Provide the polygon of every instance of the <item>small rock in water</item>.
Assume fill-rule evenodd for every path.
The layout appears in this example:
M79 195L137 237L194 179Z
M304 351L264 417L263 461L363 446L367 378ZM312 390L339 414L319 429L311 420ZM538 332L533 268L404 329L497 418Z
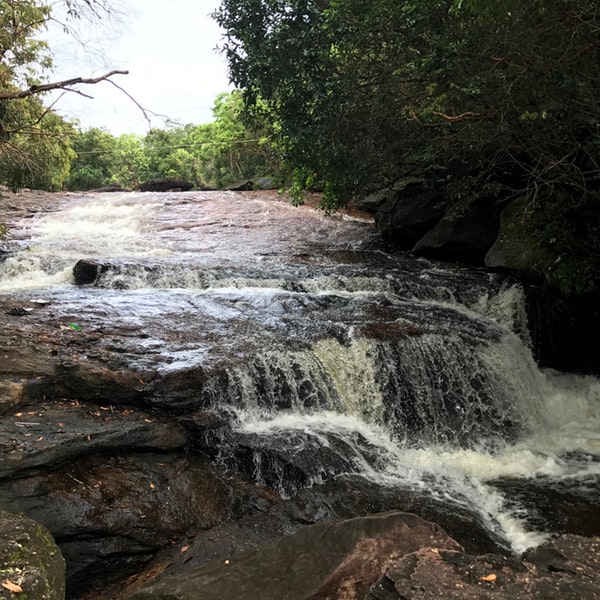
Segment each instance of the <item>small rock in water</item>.
M5 312L7 313L6 314L13 316L23 316L27 314L33 310L32 308L14 307Z

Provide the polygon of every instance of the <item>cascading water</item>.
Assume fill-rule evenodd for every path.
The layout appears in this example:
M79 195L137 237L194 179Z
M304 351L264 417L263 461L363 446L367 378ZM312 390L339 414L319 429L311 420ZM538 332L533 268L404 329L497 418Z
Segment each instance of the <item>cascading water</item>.
M349 472L382 486L419 490L441 501L469 507L517 552L536 544L553 532L529 525L526 505L502 492L501 480L588 483L600 477L600 382L595 378L539 371L530 353L521 289L496 275L383 253L371 240L370 223L332 218L258 195L190 193L91 195L66 203L58 211L14 224L11 253L0 265L0 292L24 304L41 296L50 304L54 320L74 319L80 327L99 330L115 320L141 332L136 351L122 352L129 369L152 368L162 374L185 369L204 374L176 403L166 390L148 400L163 413L176 405L178 413L217 412L220 416L217 426L197 429L196 449L213 457L225 469L278 489L284 496ZM96 260L105 267L92 286L74 286L71 269L78 259Z

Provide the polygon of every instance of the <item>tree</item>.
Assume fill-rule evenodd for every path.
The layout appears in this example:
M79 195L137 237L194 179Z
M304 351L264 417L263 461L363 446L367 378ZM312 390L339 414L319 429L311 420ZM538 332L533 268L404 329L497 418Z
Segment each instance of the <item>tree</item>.
M126 72L113 71L95 78L74 77L66 80L49 82L43 80L52 66L52 58L47 44L41 38L44 29L52 18L57 7L63 6L67 19L97 18L112 10L108 0L64 0L57 2L34 0L0 0L0 175L2 182L15 187L32 185L55 189L61 187L68 172L68 163L72 154L69 137L74 131L72 127L43 104L45 92L56 89L80 91L78 87L82 84L93 84L110 79L113 75ZM68 21L63 25L68 29Z
M144 176L147 171L147 161L144 153L143 136L135 134L122 134L117 138L116 142L115 163L117 168L113 176L114 180L120 182L124 187L135 190L144 179Z
M282 168L279 149L274 145L272 132L274 124L259 113L255 113L252 117L244 112L242 94L237 90L230 93L222 93L215 100L213 108L214 122L196 127L191 135L192 153L199 158L201 171L205 184L217 187L224 187L240 180L267 175L281 175Z
M72 162L66 184L67 189L76 190L88 190L100 188L109 184L117 170L116 157L117 140L108 132L102 129L92 128L85 131L79 131L72 137L72 148L76 156Z
M477 1L425 0L402 2L390 0L224 0L214 17L227 33L223 49L233 82L244 91L248 106L260 97L281 126L281 142L295 166L318 175L332 189L334 201L339 203L374 186L411 173L437 180L447 179L448 188L464 194L466 185L474 190L501 188L505 194L531 193L538 200L558 184L570 186L577 197L596 186L598 89L600 82L597 52L599 19L597 0L570 0L486 3Z
M198 165L195 158L190 152L190 136L194 128L192 125L184 126L173 125L169 130L153 129L144 137L144 153L146 157L146 172L144 178L149 179L157 177L165 177L176 178L189 181L195 184L199 181Z

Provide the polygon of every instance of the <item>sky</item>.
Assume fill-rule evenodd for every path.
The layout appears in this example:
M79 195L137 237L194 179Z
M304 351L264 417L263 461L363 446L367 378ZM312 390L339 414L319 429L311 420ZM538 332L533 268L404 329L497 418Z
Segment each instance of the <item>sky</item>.
M218 0L124 0L114 3L124 13L111 21L106 19L92 27L81 24L79 35L85 44L79 43L58 26L50 28L46 37L54 56L56 66L51 80L56 81L74 77L93 78L114 69L129 70L129 75L116 75L112 79L144 108L152 121L149 125L142 112L126 94L108 82L79 87L81 91L94 97L90 99L74 93L53 95L55 110L64 117L79 121L82 128L101 127L117 136L124 133L146 134L150 127L161 128L166 124L165 117L182 124L202 124L212 120L212 107L217 94L233 89L228 82L225 60L216 48L222 42L222 31L209 15L220 5Z

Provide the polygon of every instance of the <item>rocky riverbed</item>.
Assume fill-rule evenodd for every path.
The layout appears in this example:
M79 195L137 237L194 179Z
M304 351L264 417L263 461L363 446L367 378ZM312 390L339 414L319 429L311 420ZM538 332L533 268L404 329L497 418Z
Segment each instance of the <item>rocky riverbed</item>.
M195 367L180 358L200 329L189 332L182 320L158 346L153 325L118 318L106 307L87 313L80 299L62 303L57 296L25 292L0 294L0 509L22 513L44 525L55 539L67 565L67 597L94 600L137 598L260 598L265 600L287 598L377 599L441 597L456 598L592 598L600 595L597 526L562 527L563 534L521 557L515 557L502 538L490 531L477 511L413 490L377 485L356 475L340 473L287 497L277 486L253 480L252 451L240 446L239 461L249 463L234 471L220 460L218 440L227 440L231 415L197 396L197 391L222 380L233 362L247 363L257 353L280 343L278 324L241 349L232 343L242 330L225 335L207 321L201 335L219 340L217 360ZM294 296L294 312L311 314L317 300L323 325L318 335L341 336L340 327L329 314L326 295L308 296L297 288L287 292L284 299L269 297L269 322L285 322L284 335L294 351L306 345L306 338L283 307ZM25 191L14 195L4 190L0 202L0 221L10 225L60 208L66 196ZM391 308L383 302L369 309L369 320L347 307L349 321L361 331L380 331ZM220 300L229 309L246 301L244 330L254 327L248 297ZM340 260L340 232L329 233L324 245ZM369 224L359 220L346 234L354 240L365 237ZM307 265L315 262L298 238L295 260ZM417 327L386 328L399 338L423 334ZM164 349L177 343L178 355L164 369ZM3 527L4 545L13 543L15 530ZM280 199L261 197L274 212ZM547 492L542 490L531 503L541 502ZM14 240L8 240L5 248L9 256ZM13 597L5 586L0 597ZM593 506L588 496L583 505Z

